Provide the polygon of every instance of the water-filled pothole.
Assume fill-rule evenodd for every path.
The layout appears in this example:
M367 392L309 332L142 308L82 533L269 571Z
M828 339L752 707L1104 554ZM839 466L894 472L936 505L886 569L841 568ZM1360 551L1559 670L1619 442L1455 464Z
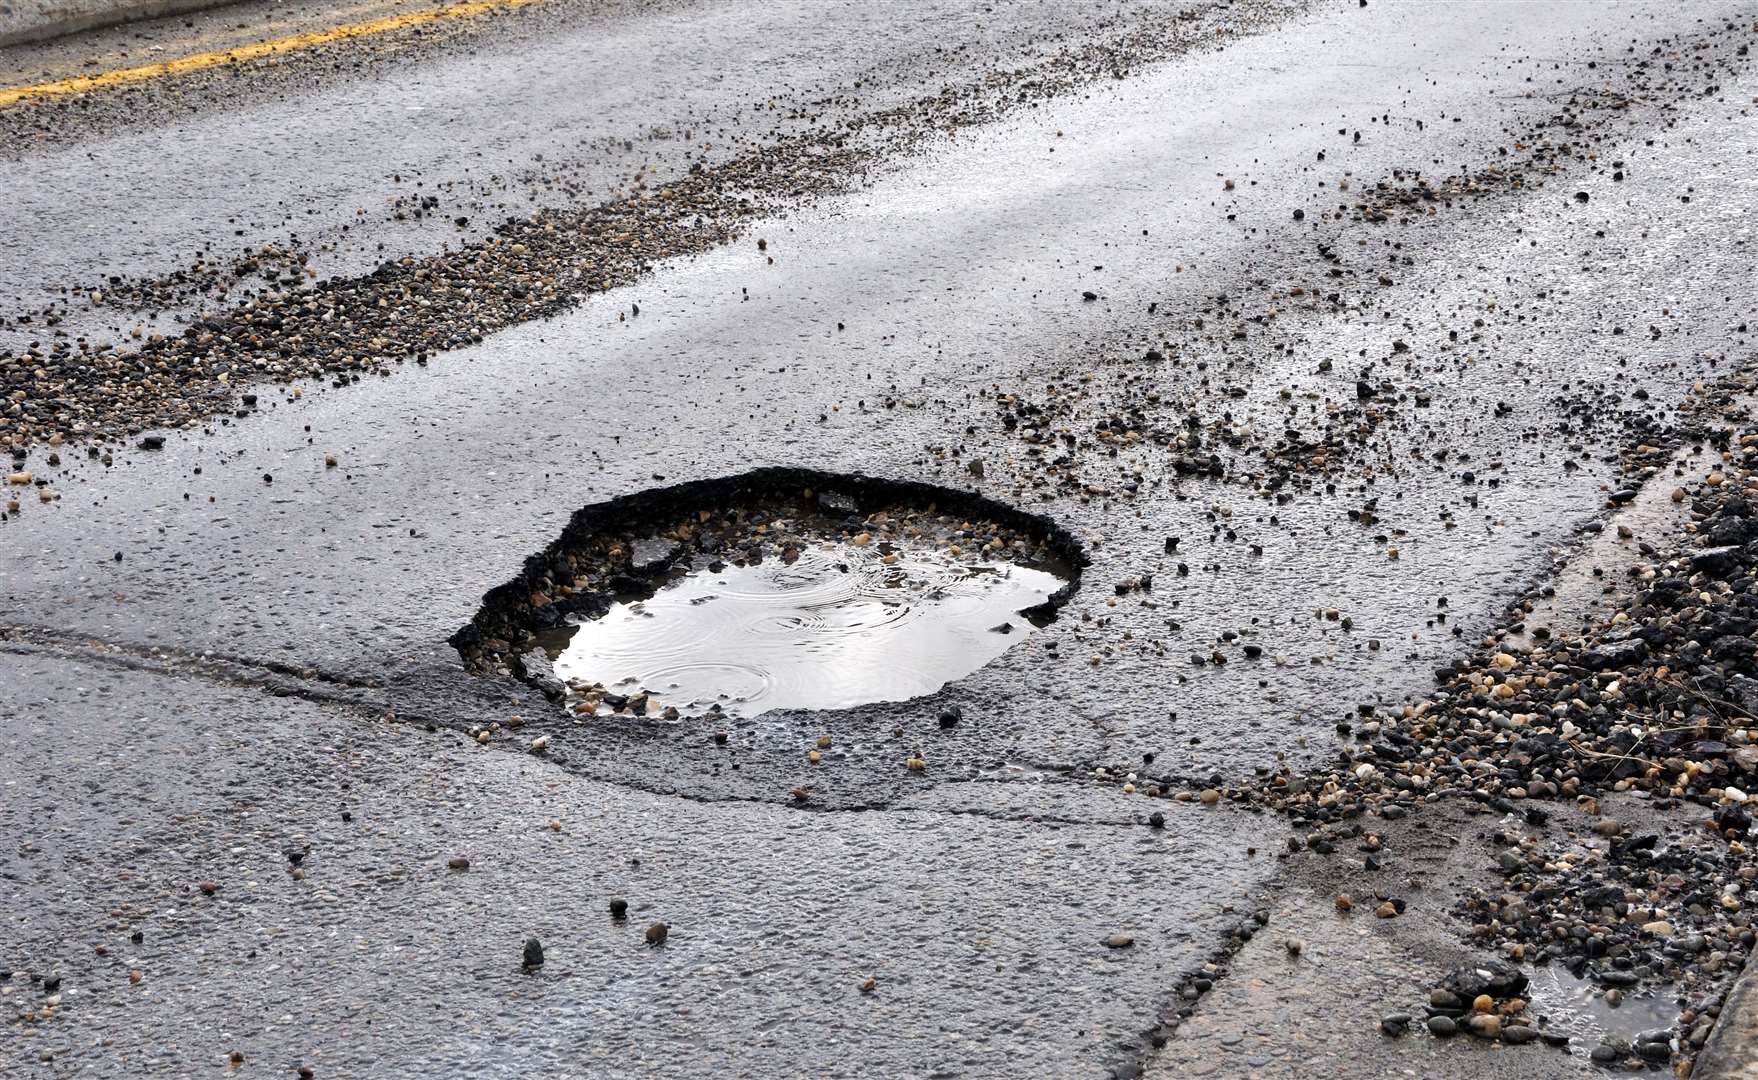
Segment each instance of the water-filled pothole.
M473 671L511 673L532 682L580 716L613 713L665 717L725 713L748 716L771 709L838 708L926 695L988 663L1043 624L1077 587L1084 556L1073 539L1047 519L952 489L779 468L665 489L582 509L558 541L528 561L521 577L489 593L476 619L451 639Z
M604 696L648 694L648 710L671 705L685 712L721 711L748 716L773 708L841 708L870 702L903 700L929 693L993 660L1033 628L1029 616L1066 582L1048 569L951 555L945 546L904 540L857 544L838 540L800 549L788 560L773 552L763 561L722 562L683 574L647 599L615 603L604 617L579 623L548 643L556 676L571 687L571 696L605 710Z

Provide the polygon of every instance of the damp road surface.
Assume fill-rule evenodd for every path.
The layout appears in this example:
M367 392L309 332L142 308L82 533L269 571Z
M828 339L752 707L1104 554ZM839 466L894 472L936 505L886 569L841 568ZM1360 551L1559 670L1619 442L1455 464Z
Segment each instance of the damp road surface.
M1747 389L1758 309L1758 11L1750 2L1642 3L823 4L540 1L400 23L408 5L253 5L0 51L5 87L19 90L307 34L309 43L0 105L0 436L12 451L0 541L0 1056L6 1075L297 1075L858 1076L1293 1076L1318 1059L1335 1075L1590 1075L1583 1052L1379 1035L1378 1017L1421 999L1440 969L1472 958L1452 902L1484 863L1456 853L1429 877L1399 921L1338 916L1328 881L1288 861L1286 821L1196 795L1328 758L1375 717L1425 700L1436 678L1589 544L1615 506L1711 469L1699 424ZM772 466L950 487L1051 519L1081 546L1080 588L1048 624L837 709L790 702L731 721L567 712L514 671L469 671L449 640L586 506ZM608 621L582 630L621 664L692 650L676 636L618 637ZM1606 1018L1549 983L1580 1033ZM1633 562L1653 536L1641 518L1617 550ZM1279 943L1295 933L1313 943L1300 964ZM960 653L958 633L909 640Z

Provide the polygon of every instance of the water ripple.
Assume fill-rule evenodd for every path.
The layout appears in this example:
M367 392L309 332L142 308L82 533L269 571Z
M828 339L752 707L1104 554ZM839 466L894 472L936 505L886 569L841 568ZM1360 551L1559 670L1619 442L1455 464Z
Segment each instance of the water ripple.
M899 553L890 565L880 549L839 546L804 550L791 565L774 558L754 566L726 566L718 573L701 570L687 574L645 601L614 605L603 618L582 624L556 658L557 674L626 691L637 687L686 712L720 704L726 712L748 715L775 708L838 708L866 702L901 700L931 692L983 665L1029 634L1033 627L1017 613L1041 603L1064 583L1050 572L1008 564L969 564L933 548Z

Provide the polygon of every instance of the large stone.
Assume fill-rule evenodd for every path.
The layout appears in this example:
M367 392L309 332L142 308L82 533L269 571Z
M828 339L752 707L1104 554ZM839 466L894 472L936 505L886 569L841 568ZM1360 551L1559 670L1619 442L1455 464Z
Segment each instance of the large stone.
M1511 965L1493 963L1479 967L1457 969L1442 980L1442 988L1462 1000L1473 1000L1483 994L1499 1000L1523 995L1528 983L1527 976Z
M1582 652L1579 657L1582 664L1592 670L1620 669L1628 665L1640 662L1647 654L1647 645L1639 639L1630 639L1619 642L1610 642Z

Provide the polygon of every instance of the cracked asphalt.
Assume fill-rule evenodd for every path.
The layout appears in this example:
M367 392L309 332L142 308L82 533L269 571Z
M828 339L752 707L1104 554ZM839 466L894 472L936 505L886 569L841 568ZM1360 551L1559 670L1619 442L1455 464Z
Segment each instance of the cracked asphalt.
M1697 424L1750 388L1758 194L1758 11L1748 2L1179 5L555 3L460 26L0 112L0 358L15 501L0 522L0 820L11 840L0 852L0 1073L49 1076L312 1070L313 1075L1208 1076L1308 1074L1565 1077L1595 1072L1579 1051L1380 1036L1377 1019L1471 957L1448 898L1482 875L1481 834L1442 856L1428 829L1463 838L1472 827L1440 809L1399 833L1432 880L1406 919L1338 921L1339 871L1287 858L1288 823L1237 804L1146 798L1134 788L1219 788L1333 755L1351 719L1425 701L1443 669L1504 624L1510 603L1564 574L1557 628L1591 613L1612 493L1641 489L1631 544L1671 540L1651 485L1706 471ZM1092 560L1059 618L975 673L921 700L744 720L723 747L701 719L573 721L519 680L468 673L447 639L590 503L776 465L952 486L1056 519ZM0 54L8 86L59 76L92 58L322 21L322 7L243 6ZM396 334L450 318L472 344L424 352L347 339L310 368L214 367L261 345L236 335L243 315ZM514 243L546 261L597 260L615 280L480 312ZM540 238L592 226L599 207L656 207L673 184L704 201L610 257ZM428 288L472 252L467 302ZM300 306L327 285L360 303L335 318ZM91 372L114 362L140 397L92 391ZM231 271L230 256L268 247L305 256ZM845 753L829 768L804 759L820 734ZM520 970L531 936L546 962Z

